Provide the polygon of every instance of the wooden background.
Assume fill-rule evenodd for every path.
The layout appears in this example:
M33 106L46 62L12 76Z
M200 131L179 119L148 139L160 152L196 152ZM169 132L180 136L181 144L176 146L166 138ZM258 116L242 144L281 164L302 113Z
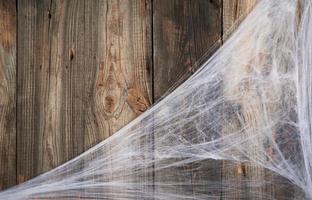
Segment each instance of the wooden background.
M16 0L0 0L0 190L27 180L39 174L55 167L75 156L102 140L108 137L148 108L151 104L157 100L185 73L193 70L193 64L207 52L213 52L215 42L224 40L222 36L234 22L255 4L255 0ZM235 169L222 170L222 166L226 166L226 162L219 165L220 169L218 172L224 179L236 177L239 182L242 176L257 176L264 171L259 168L247 168L238 165ZM237 199L248 198L241 195L237 194Z

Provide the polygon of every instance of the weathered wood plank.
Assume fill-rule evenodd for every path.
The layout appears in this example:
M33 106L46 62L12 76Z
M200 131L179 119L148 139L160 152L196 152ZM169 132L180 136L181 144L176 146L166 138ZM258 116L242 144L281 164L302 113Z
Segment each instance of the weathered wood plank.
M17 129L17 170L19 182L22 182L50 169L55 167L83 150L83 126L81 109L83 105L81 96L83 91L81 75L78 70L82 68L81 60L83 56L82 54L83 30L83 6L81 3L53 1L33 1L18 1L18 32L24 34L18 34L18 67L17 82L18 92L17 96L18 100ZM77 52L77 47L80 47Z
M209 1L201 0L173 0L169 1L165 0L155 0L153 3L153 21L154 77L154 100L158 100L169 88L177 82L181 83L180 79L185 74L196 69L195 62L209 51L214 44L221 38L222 29L221 24L222 2L218 0ZM205 161L180 168L174 167L168 169L155 172L155 181L169 182L178 181L185 183L198 182L206 183L216 181L215 183L220 183L221 179L220 163L213 161ZM157 186L154 191L159 194L167 192L173 193L177 197L183 199L184 194L193 195L196 200L196 195L204 192L207 195L219 195L210 190L203 184L202 186L188 187L181 185L177 190L173 190L168 187ZM155 137L155 148L161 142ZM156 163L156 168L162 165L164 163Z
M0 71L0 190L4 189L15 184L16 182L16 127L15 129L16 121L16 75L15 77L16 71L16 4L15 0L0 0Z
M108 137L114 133L137 116L146 110L151 103L152 92L151 87L151 72L152 66L151 51L151 5L150 0L138 0L132 1L123 0L119 1L99 1L99 14L96 19L98 31L96 38L91 38L93 46L88 46L89 52L93 52L93 48L97 49L95 60L96 72L92 78L96 80L90 90L92 98L90 99L92 102L89 108L89 134L86 135L86 147L90 147L96 143ZM89 8L88 12L93 13L95 8ZM90 61L94 58L88 57Z
M188 71L193 71L194 64L204 55L211 50L214 45L221 37L221 12L222 6L221 1L217 0L210 1L200 0L191 1L189 0L173 0L169 1L161 0L156 0L153 2L154 8L154 17L153 21L154 31L154 67L154 89L155 99L158 99Z
M149 68L151 63L150 3L146 0L128 1L108 1L104 0L86 1L31 0L31 1L18 1L18 31L23 34L18 34L18 122L17 127L18 141L17 171L21 182L38 174L55 167L109 136L143 111L149 106L151 97Z
M148 108L152 101L152 87L151 89L152 74L151 21L151 0L136 0L134 1L122 0L120 1L98 1L99 12L97 26L99 30L97 37L93 39L97 49L96 61L97 71L93 78L95 81L91 93L91 105L88 109L88 133L85 138L87 148L110 136ZM153 177L148 175L144 168L141 172L136 171L137 176L135 180L130 180L129 173L134 173L128 168L124 171L110 174L109 181L115 181L120 177L125 177L126 181L136 181L143 184L147 181L152 182ZM113 187L109 191L108 198L121 198L128 195L135 195L135 191L129 193ZM113 160L117 158L108 151L111 161L106 165L114 170L119 167ZM139 148L142 143L138 144L132 144L126 147L130 152L132 148ZM95 12L91 8L88 12ZM109 144L113 147L116 144ZM145 191L149 193L152 191Z

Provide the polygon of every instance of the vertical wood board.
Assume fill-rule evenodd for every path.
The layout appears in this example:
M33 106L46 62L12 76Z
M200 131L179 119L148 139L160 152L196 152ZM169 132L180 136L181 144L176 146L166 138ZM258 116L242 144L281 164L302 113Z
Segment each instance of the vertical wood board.
M211 1L197 0L193 1L183 0L155 0L153 3L153 33L154 79L154 100L157 100L165 94L167 90L177 83L181 83L181 79L185 74L193 72L199 66L194 66L201 57L207 54L221 37L222 28L221 23L222 18L221 14L222 10L222 5L221 1L215 0ZM206 161L199 163L194 163L184 167L172 167L155 172L155 181L169 182L174 182L180 185L175 191L169 187L157 186L154 191L161 194L168 192L175 196L183 198L183 194L193 195L195 200L197 195L203 192L207 195L219 195L208 190L203 186L190 187L181 184L183 183L200 182L205 183L216 181L221 181L220 163L213 161ZM170 164L174 160L169 160L164 163L156 163L155 168L159 168L164 164ZM162 140L155 136L155 148L160 145ZM182 131L181 135L188 133Z
M16 114L16 44L16 13L15 0L0 0L0 190L6 189L6 188L15 184L16 182Z

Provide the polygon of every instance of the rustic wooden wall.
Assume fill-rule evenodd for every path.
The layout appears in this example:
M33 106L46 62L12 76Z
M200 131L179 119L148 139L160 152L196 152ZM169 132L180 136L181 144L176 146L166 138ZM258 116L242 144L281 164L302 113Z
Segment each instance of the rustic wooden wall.
M229 28L255 4L255 0L83 0L16 0L0 0L0 170L0 190L27 180L64 162L111 135L145 110L171 87L182 79L184 74L188 74L196 69L196 61L208 52L212 53L221 41L227 39L221 35L228 32ZM191 179L200 177L218 180L234 178L241 182L244 177L268 176L261 168L250 168L240 165L230 169L226 167L227 163L206 161L208 163L200 163L197 167L201 169L187 177ZM250 197L248 193L233 193L237 199ZM165 175L157 174L158 179L165 179ZM226 200L228 194L217 194ZM272 188L264 188L267 192L272 193ZM244 184L240 188L244 190Z

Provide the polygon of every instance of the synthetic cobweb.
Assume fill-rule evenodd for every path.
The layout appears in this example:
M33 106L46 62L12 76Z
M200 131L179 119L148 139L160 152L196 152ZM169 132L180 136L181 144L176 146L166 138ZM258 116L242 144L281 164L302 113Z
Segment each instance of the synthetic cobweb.
M284 185L285 179L304 192L306 200L312 197L312 127L311 123L312 107L312 9L310 0L261 0L257 5L222 47L208 60L204 63L198 71L166 97L143 114L109 138L76 158L51 171L20 185L0 193L0 199L73 199L77 198L100 199L218 199L227 193L226 199L236 198L230 195L241 189L235 179L201 178L201 174L215 171L210 166L218 160L226 160L229 168L239 162L261 167L281 177L273 181L271 176L260 175L242 181L248 182L246 186L250 194L249 199L262 198L273 199L270 193L265 194L262 188L270 184ZM201 171L195 176L189 176L197 171ZM285 194L284 199L289 198Z

